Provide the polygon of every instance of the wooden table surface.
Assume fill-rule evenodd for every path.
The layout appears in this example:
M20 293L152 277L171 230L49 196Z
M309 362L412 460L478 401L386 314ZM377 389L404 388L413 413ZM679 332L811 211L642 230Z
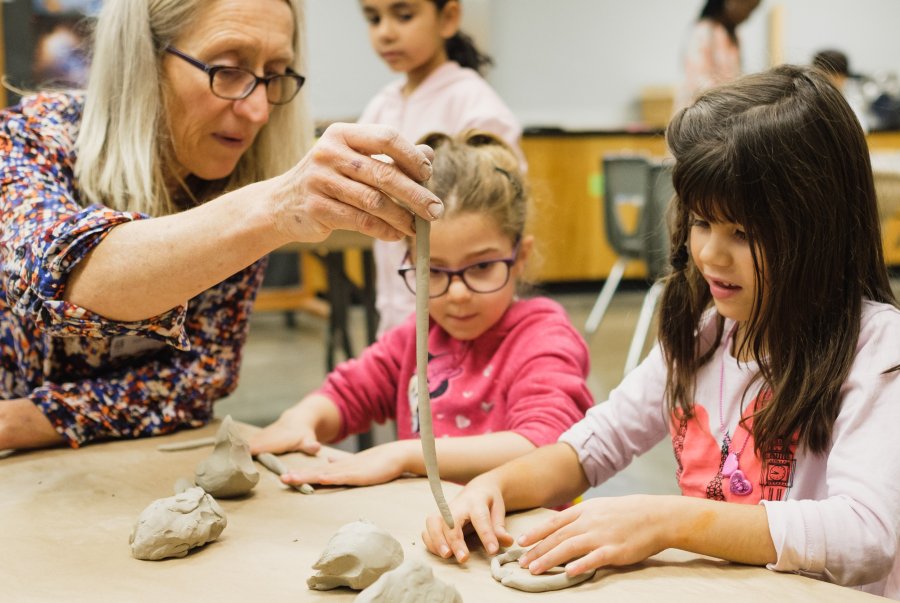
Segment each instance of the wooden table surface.
M240 500L219 500L229 523L218 540L182 558L153 562L133 559L127 541L139 514L153 500L172 495L175 479L192 476L195 466L211 452L210 447L178 452L160 452L157 445L213 435L217 425L166 437L92 445L79 450L61 449L19 453L0 460L0 600L9 601L267 601L352 601L357 593L344 589L322 592L307 590L306 580L331 535L344 524L366 518L392 533L403 545L406 557L419 559L430 566L439 578L456 586L465 601L619 601L787 601L846 602L878 599L852 590L795 575L788 575L669 550L641 564L625 568L600 571L591 581L567 590L541 594L524 593L504 587L490 577L489 560L479 546L465 567L427 554L420 539L424 516L436 510L425 479L405 479L377 487L323 490L307 496L286 488L275 476L258 465L262 478L251 494ZM508 524L514 535L553 512L539 510L510 517ZM290 467L325 461L296 454L282 457ZM448 483L444 489L450 498L460 487ZM242 425L245 434L254 428Z

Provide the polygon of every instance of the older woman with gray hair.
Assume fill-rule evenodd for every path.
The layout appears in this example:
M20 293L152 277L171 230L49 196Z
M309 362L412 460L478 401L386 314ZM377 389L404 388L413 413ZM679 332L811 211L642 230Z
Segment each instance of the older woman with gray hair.
M311 131L303 97L303 0L118 0L105 3L96 24L91 73L86 92L41 92L0 114L0 448L35 448L65 443L75 447L97 440L151 436L206 423L211 418L213 402L235 389L249 315L268 253L289 241L320 241L336 229L350 229L391 241L413 233L413 212L432 220L443 212L441 201L417 183L430 177L430 151L401 139L391 128L335 124L310 149ZM390 156L393 164L372 159L376 153Z

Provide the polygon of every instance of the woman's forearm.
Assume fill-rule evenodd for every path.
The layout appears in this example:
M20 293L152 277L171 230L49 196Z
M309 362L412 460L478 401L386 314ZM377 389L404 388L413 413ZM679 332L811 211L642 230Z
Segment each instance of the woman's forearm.
M174 308L246 267L287 241L274 227L267 201L273 181L265 181L238 190L190 210L174 215L131 222L115 227L96 248L81 261L70 276L65 293L66 300L112 320L131 321L149 318Z

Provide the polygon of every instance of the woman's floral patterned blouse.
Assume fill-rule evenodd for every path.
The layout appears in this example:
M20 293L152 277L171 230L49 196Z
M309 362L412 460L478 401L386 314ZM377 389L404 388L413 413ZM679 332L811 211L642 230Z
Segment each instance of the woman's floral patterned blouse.
M262 279L264 262L258 262L190 300L188 304L146 320L131 323L110 320L63 300L68 275L114 226L148 216L116 211L98 204L81 206L74 177L75 140L83 106L82 96L56 93L26 97L20 105L0 111L0 320L0 399L30 398L72 447L101 439L133 438L167 433L183 427L199 427L211 419L213 402L235 390L253 299Z

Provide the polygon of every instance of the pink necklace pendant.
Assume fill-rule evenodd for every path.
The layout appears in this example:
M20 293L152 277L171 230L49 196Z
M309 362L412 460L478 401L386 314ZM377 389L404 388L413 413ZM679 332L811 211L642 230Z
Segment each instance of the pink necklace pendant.
M741 470L737 469L733 473L730 478L730 489L731 493L740 496L747 496L752 492L753 487L750 481L745 476Z
M723 464L722 469L722 475L727 478L732 476L737 470L738 472L739 464L737 454L734 452L729 452Z

